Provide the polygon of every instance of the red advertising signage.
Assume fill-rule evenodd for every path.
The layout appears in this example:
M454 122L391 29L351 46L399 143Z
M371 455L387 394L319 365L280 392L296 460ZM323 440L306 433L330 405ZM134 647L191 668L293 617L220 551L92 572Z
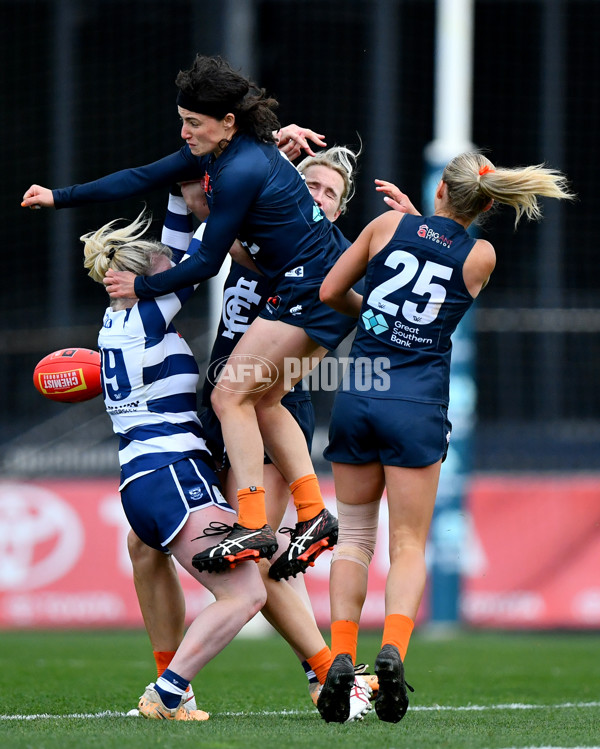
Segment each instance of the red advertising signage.
M479 627L536 628L562 627L595 628L600 627L600 478L515 478L501 476L475 478L467 500L461 609L464 622ZM116 480L0 481L0 628L66 627L143 627L135 594L126 544L128 526L121 506ZM382 508L376 553L370 566L369 592L361 623L363 627L383 627L385 580L388 568L388 537L387 512ZM318 624L325 629L329 626L328 576L331 554L323 554L305 577ZM180 570L186 598L188 621L213 598L189 574ZM331 479L321 481L328 508L335 512L335 496ZM427 619L426 601L418 618ZM293 513L283 523L293 523Z
M510 628L600 628L600 477L563 476L519 478L499 475L477 478L472 484L468 504L471 528L470 563L465 571L461 606L462 618L472 626Z

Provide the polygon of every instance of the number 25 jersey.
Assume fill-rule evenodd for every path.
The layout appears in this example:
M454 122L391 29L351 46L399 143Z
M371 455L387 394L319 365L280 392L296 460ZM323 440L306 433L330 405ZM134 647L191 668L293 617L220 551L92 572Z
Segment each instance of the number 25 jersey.
M370 260L367 266L363 302L351 355L355 369L359 357L387 357L386 367L389 377L389 388L360 389L361 394L381 398L399 398L415 401L448 405L451 350L451 337L458 324L474 301L463 281L463 263L476 242L461 225L451 219L435 216L428 217L405 215L389 243ZM350 377L350 383L358 382L356 377Z

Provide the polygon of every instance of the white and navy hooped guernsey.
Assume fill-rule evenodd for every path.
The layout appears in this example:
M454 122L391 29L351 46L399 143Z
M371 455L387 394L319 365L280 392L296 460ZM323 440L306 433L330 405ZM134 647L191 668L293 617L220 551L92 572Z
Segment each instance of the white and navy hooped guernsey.
M121 469L121 489L132 480L184 457L208 458L208 453L197 413L196 392L199 376L197 364L189 347L173 326L171 321L194 290L189 288L152 300L142 300L129 309L116 311L107 308L98 339L102 360L103 393L107 412L112 419L114 432L120 437L119 458Z
M112 420L115 433L120 436L119 457L121 469L121 488L136 477L165 466L184 456L205 457L206 447L196 409L196 391L199 375L198 368L192 353L184 339L179 336L170 321L181 305L177 293L155 300L140 301L133 308L119 311L107 309L98 341L103 363L103 388L106 410Z

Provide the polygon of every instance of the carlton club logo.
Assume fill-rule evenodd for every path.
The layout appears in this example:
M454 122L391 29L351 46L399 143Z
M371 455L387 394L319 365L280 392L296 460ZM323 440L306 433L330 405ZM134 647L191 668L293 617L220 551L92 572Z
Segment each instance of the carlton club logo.
M43 587L59 579L69 572L80 557L84 547L84 534L80 519L69 505L49 490L31 485L12 483L0 483L0 591L25 591Z
M222 318L225 328L222 335L229 338L234 338L236 334L245 332L249 326L250 321L249 316L249 312L253 306L257 306L261 300L261 296L256 293L257 282L241 277L235 286L228 287L224 293L222 312Z

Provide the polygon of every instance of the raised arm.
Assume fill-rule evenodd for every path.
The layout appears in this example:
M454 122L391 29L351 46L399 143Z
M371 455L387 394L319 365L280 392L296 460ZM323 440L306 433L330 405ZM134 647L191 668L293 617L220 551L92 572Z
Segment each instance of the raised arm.
M369 223L356 240L340 257L326 276L321 286L320 293L320 299L337 311L350 316L358 318L361 308L363 296L351 288L364 276L369 260L389 242L403 217L397 212L388 211L379 216Z
M178 264L190 245L194 231L193 226L192 213L183 196L180 186L176 184L170 188L167 208L161 235L161 241L173 250L173 263Z
M310 145L309 141L320 147L326 147L325 136L317 133L310 129L301 127L294 124L290 124L273 133L279 150L283 153L291 160L295 159L304 151L310 156L316 156Z
M175 153L148 165L122 170L90 182L51 190L34 184L25 192L21 206L26 207L51 207L62 208L73 207L96 202L107 202L145 194L155 188L168 187L173 183L200 178L202 169L201 159L192 155L187 145Z
M369 250L372 233L372 224L369 224L361 233L357 239L340 257L326 276L321 286L320 293L320 299L337 311L355 318L359 317L363 297L352 288L365 273L369 257Z

